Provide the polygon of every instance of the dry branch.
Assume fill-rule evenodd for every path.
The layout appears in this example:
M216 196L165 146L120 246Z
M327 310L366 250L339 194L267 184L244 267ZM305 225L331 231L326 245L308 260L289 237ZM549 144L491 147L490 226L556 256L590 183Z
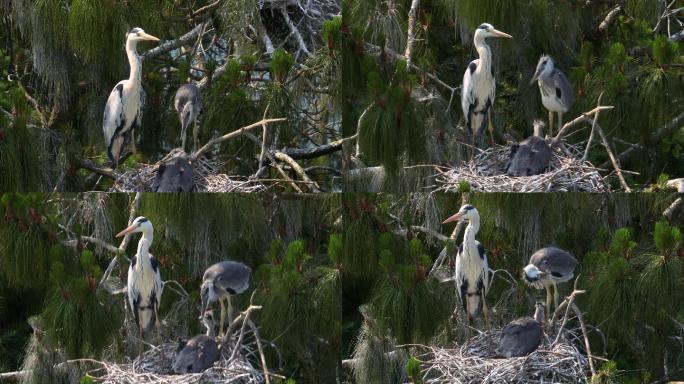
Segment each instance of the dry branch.
M168 52L181 47L181 46L190 44L192 42L199 36L207 22L203 22L196 25L192 30L178 38L178 39L166 41L158 45L154 48L147 51L141 55L141 60L147 60L152 59L161 55Z
M406 47L404 55L406 61L407 69L411 69L411 63L413 48L415 41L415 27L418 9L419 4L419 0L412 0L410 9L408 15L408 26L407 35L408 35Z
M289 156L284 153L280 152L275 152L274 155L275 159L282 161L289 165L292 169L306 184L308 189L313 192L320 192L320 188L316 182L312 181L301 166L293 159Z
M211 140L198 150L190 156L190 162L193 163L202 155L213 146L222 143L222 142L233 138L238 137L244 133L253 129L274 123L286 121L286 118L273 118L269 119L263 119L260 121L246 126L238 129L220 137Z

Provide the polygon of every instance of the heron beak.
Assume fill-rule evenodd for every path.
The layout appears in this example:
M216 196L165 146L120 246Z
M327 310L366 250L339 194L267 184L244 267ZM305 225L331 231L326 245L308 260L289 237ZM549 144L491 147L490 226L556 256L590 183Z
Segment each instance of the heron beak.
M154 41L160 41L160 39L154 36L150 35L146 33L140 36L143 40Z
M128 234L133 232L135 229L136 228L135 225L132 225L127 228L123 230L115 236L118 238L118 237L122 237Z
M492 32L495 37L513 38L512 36L504 32L494 29Z
M537 81L541 73L541 69L536 71L530 82L530 84L532 84L536 81Z
M445 224L457 221L461 218L462 214L463 213L459 212L455 214L444 220L442 224Z

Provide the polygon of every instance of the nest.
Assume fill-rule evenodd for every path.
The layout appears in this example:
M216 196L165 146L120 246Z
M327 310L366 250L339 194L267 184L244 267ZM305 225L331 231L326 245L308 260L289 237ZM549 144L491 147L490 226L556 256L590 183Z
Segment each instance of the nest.
M467 341L458 349L448 349L426 346L420 347L428 350L422 355L423 365L423 375L426 383L572 383L584 383L588 381L588 358L566 339L562 338L555 344L546 337L536 351L524 357L502 358L496 356L495 350L501 334L501 329L486 331Z
M101 366L89 372L100 383L122 384L152 383L163 384L226 383L242 384L265 383L265 377L263 371L254 367L246 357L257 354L255 345L242 344L239 353L230 361L230 356L236 340L235 336L229 344L224 346L221 352L221 358L210 368L200 373L177 374L173 372L172 366L176 353L177 343L164 343L147 351L131 363L120 364L96 361L91 361Z
M213 160L203 157L192 163L193 169L194 192L204 192L227 193L233 192L240 193L247 193L258 192L266 189L266 186L255 180L250 180L243 177L231 176L219 173L220 164ZM156 177L159 166L172 158L179 156L187 156L181 148L176 148L157 163L144 165L139 168L127 171L117 178L110 192L152 192L152 186Z
M495 146L481 152L472 159L459 167L446 170L441 170L436 179L438 184L437 190L453 192L459 191L459 184L464 181L470 183L470 191L493 192L590 192L598 193L611 191L609 187L600 174L598 169L588 162L582 160L582 150L576 146L561 144L553 148L548 170L544 173L538 175L513 177L506 174L505 169L511 150L509 146Z

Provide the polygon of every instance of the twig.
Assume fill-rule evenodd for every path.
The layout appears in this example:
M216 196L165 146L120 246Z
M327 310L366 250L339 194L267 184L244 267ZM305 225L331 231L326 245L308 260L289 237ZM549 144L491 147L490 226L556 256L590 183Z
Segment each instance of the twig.
M622 186L626 192L631 192L631 190L627 184L625 180L619 165L618 161L615 157L612 150L611 151L610 145L602 129L598 123L597 124L594 118L594 123L596 130L599 134L602 140L602 143L606 150L610 158L612 164L618 176L620 182Z
M263 119L260 121L246 126L238 129L220 137L211 140L198 150L190 156L190 162L194 162L203 154L213 146L221 143L224 141L237 137L241 135L245 132L249 131L258 127L262 127L266 125L278 122L282 122L288 120L285 118L274 118L270 119Z
M586 326L583 320L582 314L578 307L573 302L571 305L580 323L580 326L582 330L586 351L589 364L592 375L592 382L596 375L596 371L593 362L594 358L591 351L590 344L588 339Z
M271 162L271 163L281 175L285 180L287 182L299 193L303 193L302 189L291 179L278 163L270 151L264 152ZM258 138L250 133L246 131L243 135L258 144L259 142Z
M592 121L588 118L601 110L610 110L614 108L613 106L597 106L597 107L588 112L583 113L582 115L567 123L561 128L557 134L551 141L551 146L558 145L568 129L582 122L587 121Z
M622 7L619 4L609 11L603 20L600 24L598 28L598 32L601 33L605 33L621 11L622 11Z
M584 154L582 158L582 162L588 161L587 160L588 156L592 143L595 133L595 125L600 113L600 109L599 111L597 111L592 121L592 128L590 134ZM603 91L599 96L597 101L597 105L600 106L601 102L601 99L603 95Z
M563 309L565 306L565 314L562 322L559 328L557 336L552 344L557 344L560 340L563 331L567 322L572 305L575 299L576 295L585 293L586 291L577 289L577 284L579 280L580 275L575 279L573 291L556 310L550 322L552 324L554 323L558 315Z
M307 187L313 192L321 192L320 188L316 182L312 181L301 166L296 161L286 154L278 151L274 153L275 159L282 161L288 164L292 168L295 173L297 173L302 180L307 183Z
M681 112L678 116L674 117L671 121L652 133L649 139L649 143L657 143L665 137L672 134L674 130L680 127L680 123L684 118L684 112ZM617 156L616 160L619 162L623 162L634 154L637 147L632 146L621 153ZM606 168L610 166L610 161L606 161L598 167L601 168Z
M312 56L305 43L299 31L290 18L288 13L285 8L281 8L281 13L287 25L290 30L290 35L294 36L298 46L307 56Z
M270 373L269 373L261 341L257 328L251 319L247 319L247 321L252 330L254 334L259 352L265 379L266 384L270 384Z

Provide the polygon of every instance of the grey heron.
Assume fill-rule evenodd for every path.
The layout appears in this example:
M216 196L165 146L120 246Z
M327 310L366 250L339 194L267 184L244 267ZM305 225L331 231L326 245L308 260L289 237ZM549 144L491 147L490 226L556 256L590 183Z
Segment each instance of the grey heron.
M544 307L543 303L536 303L534 318L528 316L519 318L510 322L503 328L496 352L497 354L506 358L526 356L536 350L541 343L543 337Z
M174 101L174 107L179 117L181 124L181 129L182 147L185 151L186 135L187 127L192 123L194 123L193 132L193 151L197 149L198 145L198 118L202 108L202 104L200 91L198 87L191 83L180 86L176 93Z
M134 28L127 34L126 45L126 51L130 67L130 74L128 79L119 81L110 94L105 107L103 118L103 130L108 156L114 169L118 164L125 143L131 142L133 152L135 152L135 140L133 136L134 125L140 127L144 94L141 83L142 63L137 51L137 44L141 41L159 41L159 39L146 33L140 28Z
M468 221L462 243L459 247L456 259L455 276L457 294L466 312L469 324L482 313L488 323L488 308L486 304L486 296L490 283L489 269L486 255L482 244L474 238L480 227L480 216L476 208L468 203L460 208L458 212L445 220L443 224L458 221Z
M553 136L553 112L558 113L558 130L562 129L562 115L570 109L574 101L574 91L566 76L559 70L554 67L554 60L550 57L545 55L540 58L533 76L531 82L537 81L540 91L543 105L549 112L549 134Z
M553 288L553 294L554 308L558 307L558 293L557 284L569 281L573 276L574 270L577 264L577 260L568 252L555 247L546 247L535 252L530 258L529 263L523 270L523 276L526 282L533 287L539 289L546 288L547 296L546 306L549 311L551 307L551 288Z
M506 167L506 173L511 176L527 176L536 175L542 173L548 168L551 155L551 149L548 143L543 137L543 131L544 123L539 120L535 120L534 125L534 135L529 137L518 144L514 144L511 148L510 158Z
M167 161L166 161L159 166L152 188L153 192L192 192L194 186L192 165L184 157L175 157Z
M493 144L493 128L491 120L491 109L495 100L496 86L492 64L492 56L490 48L486 43L485 39L489 37L498 37L513 38L509 34L496 30L491 24L485 23L477 28L474 35L474 44L480 58L470 62L464 74L461 92L461 102L467 128L472 135L471 142L474 146L476 139L480 138L487 123L491 139Z
M153 240L153 224L146 218L141 216L136 218L130 226L118 233L115 237L121 237L131 233L142 233L138 246L136 255L132 257L128 272L127 290L129 303L133 312L134 317L142 336L151 331L153 327L159 328L159 318L158 311L163 288L158 261L148 252Z
M225 298L228 314L228 321L232 322L232 310L231 295L241 294L249 288L249 283L251 272L251 268L242 263L234 261L222 261L211 266L205 271L201 288L201 310L203 314L210 304L218 300L221 307L221 318L219 326L219 336L223 336L223 328L226 312L223 302Z
M199 373L211 367L220 358L220 351L218 346L214 339L215 337L215 324L212 311L207 311L204 315L202 319L207 331L205 335L198 335L185 342L180 342L173 365L173 371L180 374L193 373Z

